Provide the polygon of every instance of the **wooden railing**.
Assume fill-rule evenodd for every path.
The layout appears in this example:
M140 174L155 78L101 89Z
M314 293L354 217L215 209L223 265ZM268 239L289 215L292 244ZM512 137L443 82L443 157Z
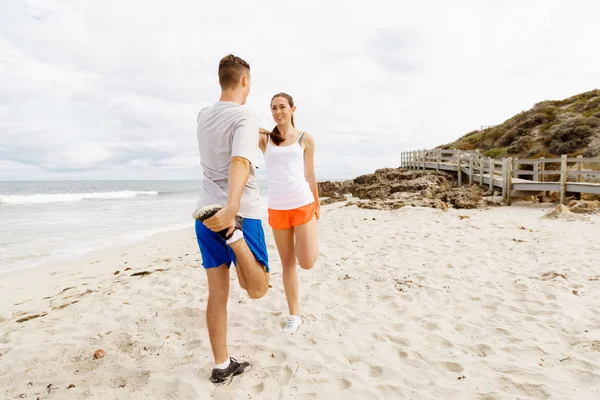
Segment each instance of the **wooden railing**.
M463 173L470 184L475 183L489 186L490 191L500 187L506 203L510 205L512 196L541 196L546 192L559 192L561 205L565 203L567 193L585 193L600 194L600 158L569 157L563 154L560 158L547 159L543 157L536 159L522 159L509 157L498 160L489 157L485 157L476 151L434 149L405 152L401 154L401 166L405 168L456 171L459 186L463 184ZM592 168L583 169L586 164ZM554 180L546 177L558 177Z

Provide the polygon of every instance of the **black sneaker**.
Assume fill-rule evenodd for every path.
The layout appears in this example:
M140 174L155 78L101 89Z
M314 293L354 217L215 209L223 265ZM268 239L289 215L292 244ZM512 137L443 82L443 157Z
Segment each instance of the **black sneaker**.
M202 222L209 218L213 216L220 210L225 207L222 205L207 205L196 210L193 214L193 218ZM231 238L232 238L236 230L242 231L243 227L243 219L240 215L236 215L235 220L235 227L230 235L226 235L227 229L217 232L221 238L222 238L226 241Z
M227 381L231 381L235 376L240 375L247 371L251 368L251 364L247 362L239 362L230 356L230 365L225 369L213 369L210 379L211 383L220 384L224 383Z

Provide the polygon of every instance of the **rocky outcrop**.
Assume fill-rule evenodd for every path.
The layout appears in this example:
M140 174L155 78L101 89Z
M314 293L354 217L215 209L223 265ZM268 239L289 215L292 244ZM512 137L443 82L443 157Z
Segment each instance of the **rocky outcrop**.
M330 204L337 201L345 201L348 194L361 200L357 203L357 207L375 209L396 209L406 206L419 206L436 208L446 210L450 207L457 208L475 208L498 203L497 197L487 201L483 196L484 190L477 185L457 187L455 179L452 175L442 171L409 170L398 168L384 168L377 170L372 174L363 175L351 180L339 182L319 182L319 191L321 196L329 198L322 200L322 204Z
M343 195L351 193L353 182L352 180L348 180L344 181L328 181L318 182L319 195L322 197L340 197Z

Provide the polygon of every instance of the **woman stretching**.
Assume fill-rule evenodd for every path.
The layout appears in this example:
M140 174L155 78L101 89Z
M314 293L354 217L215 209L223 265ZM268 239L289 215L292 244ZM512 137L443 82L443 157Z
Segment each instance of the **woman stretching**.
M299 298L296 259L301 268L307 270L313 267L318 256L317 227L320 211L320 206L317 182L314 170L314 161L315 145L313 137L308 133L295 128L293 115L296 109L292 97L285 93L278 93L271 99L271 112L276 125L272 132L262 129L258 146L264 154L268 181L268 221L273 231L274 238L282 264L283 283L290 314L284 332L295 332L302 322L299 312Z

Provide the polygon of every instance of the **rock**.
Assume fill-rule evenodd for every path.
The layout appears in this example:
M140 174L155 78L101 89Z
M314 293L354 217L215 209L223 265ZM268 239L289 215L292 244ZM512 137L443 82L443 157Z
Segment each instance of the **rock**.
M585 214L590 214L597 213L600 209L600 201L573 200L568 204L568 208L572 213Z
M334 195L334 196L323 199L320 200L320 204L323 205L333 204L333 203L345 201L347 200L346 196L344 196Z
M484 189L476 185L470 186L456 187L456 179L450 174L443 171L417 170L408 170L400 168L383 168L377 170L372 174L362 175L350 181L319 182L320 195L329 199L324 199L321 204L330 204L334 202L347 200L344 195L349 194L364 201L357 203L359 207L364 208L390 210L403 207L407 205L436 208L447 211L449 207L460 208L476 208L498 203L484 201L482 197Z
M353 180L347 180L345 181L323 181L318 183L319 196L324 197L338 197L342 195L351 193L351 189L353 184Z

